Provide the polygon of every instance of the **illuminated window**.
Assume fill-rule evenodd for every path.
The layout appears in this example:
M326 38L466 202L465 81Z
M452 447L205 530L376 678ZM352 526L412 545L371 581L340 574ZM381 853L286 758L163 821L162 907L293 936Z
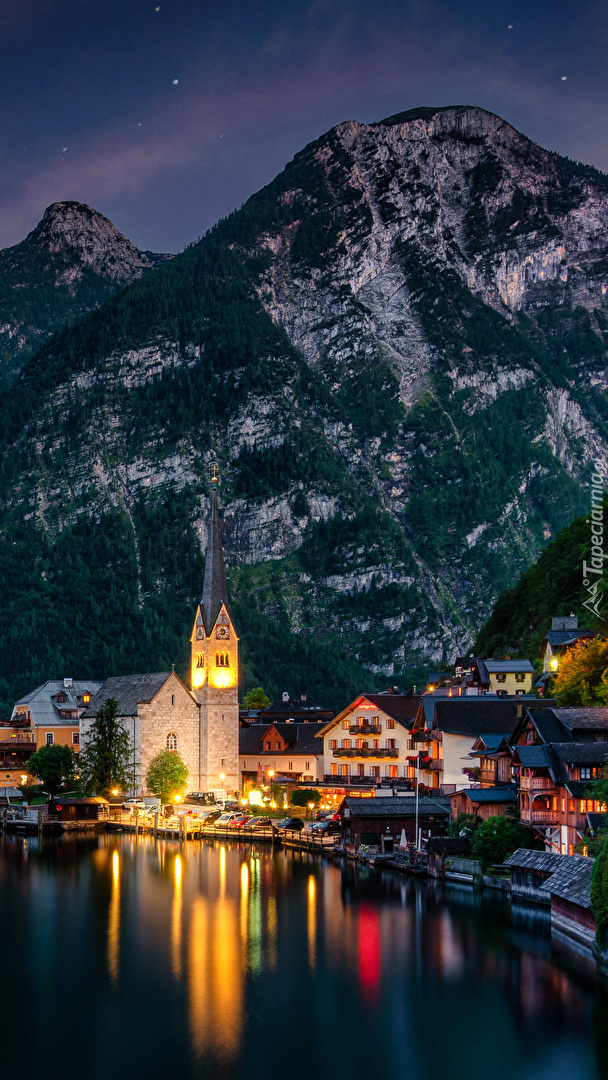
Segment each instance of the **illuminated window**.
M587 801L583 799L583 800L580 801L580 812L582 813L586 813L587 811Z
M395 725L395 723L394 719L389 718L386 722L386 726L390 729L394 729ZM375 723L379 723L379 718L377 717L373 719Z
M351 747L351 740L349 739L342 739L342 744L341 744L343 749L350 749Z
M228 667L230 664L229 654L217 653L216 656L216 666Z
M91 695L88 693L84 693L82 697L83 702L88 704L91 700Z
M335 776L338 774L338 768L337 764L333 763L330 766L330 775Z
M176 752L178 748L178 738L176 733L170 732L166 737L166 748L170 751Z
M337 741L336 739L333 739L329 740L329 748L332 749L336 749L337 747Z
M349 722L348 720L344 720L343 722L342 720L342 727L344 730L348 730L349 728Z
M569 812L574 812L575 810L575 800L570 798L569 803Z

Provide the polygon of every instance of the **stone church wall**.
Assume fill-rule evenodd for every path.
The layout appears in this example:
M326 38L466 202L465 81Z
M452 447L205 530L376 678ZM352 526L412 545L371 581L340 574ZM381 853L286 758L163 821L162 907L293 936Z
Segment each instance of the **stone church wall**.
M180 679L172 674L150 704L140 704L141 728L141 773L144 790L146 772L153 757L161 751L167 749L167 736L173 732L178 736L178 750L189 771L187 790L199 790L199 712L198 707Z

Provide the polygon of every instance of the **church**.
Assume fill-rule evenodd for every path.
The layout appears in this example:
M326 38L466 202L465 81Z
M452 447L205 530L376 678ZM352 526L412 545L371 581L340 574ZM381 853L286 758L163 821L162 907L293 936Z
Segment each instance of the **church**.
M134 769L137 775L136 794L147 794L145 778L151 760L163 749L179 752L189 771L187 789L201 791L223 788L229 792L239 792L238 640L228 598L217 491L217 479L214 475L208 523L208 540L202 596L196 611L191 637L189 687L174 671L108 678L97 691L79 720L82 750L86 748L87 733L98 709L109 697L118 700L120 717L131 738Z

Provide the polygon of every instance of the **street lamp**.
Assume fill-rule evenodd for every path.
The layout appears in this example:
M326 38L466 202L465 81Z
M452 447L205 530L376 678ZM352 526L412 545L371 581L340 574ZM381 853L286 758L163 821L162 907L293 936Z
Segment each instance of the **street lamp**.
M115 797L117 797L119 793L119 790L116 788L115 787L112 791L112 795Z
M309 802L308 805L310 812L310 816L312 820L312 818L313 810L315 805L314 802Z

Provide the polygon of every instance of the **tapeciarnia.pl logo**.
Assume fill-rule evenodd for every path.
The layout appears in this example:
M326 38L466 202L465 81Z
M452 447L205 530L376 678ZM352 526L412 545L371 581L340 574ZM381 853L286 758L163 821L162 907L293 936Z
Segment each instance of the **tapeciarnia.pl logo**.
M604 494L604 483L600 470L602 466L599 461L594 461L595 471L591 478L591 508L590 515L586 522L590 524L590 562L584 560L582 568L583 582L588 594L583 606L599 617L600 613L599 608L602 601L604 588L604 561L606 557L603 547L604 539L604 510L603 506Z

